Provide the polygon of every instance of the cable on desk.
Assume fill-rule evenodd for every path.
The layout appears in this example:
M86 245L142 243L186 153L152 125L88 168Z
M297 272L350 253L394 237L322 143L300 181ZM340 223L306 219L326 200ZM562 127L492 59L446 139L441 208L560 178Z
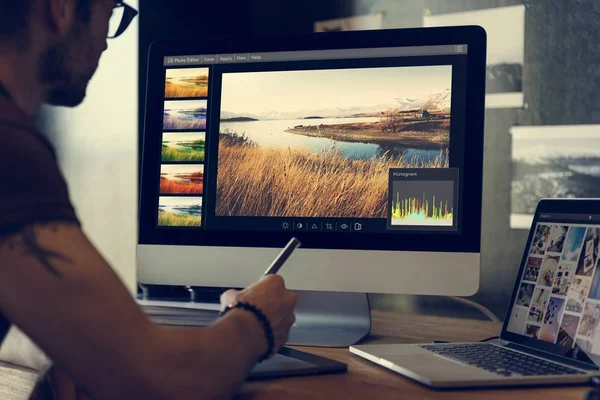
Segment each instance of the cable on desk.
M594 376L590 378L590 385L594 387L594 389L588 391L585 395L584 400L600 400L600 390L597 388L600 388L600 377L596 376Z
M455 301L474 308L478 310L484 314L493 322L503 322L498 318L496 317L494 313L487 308L480 304L468 299L454 296L449 296L449 298Z
M589 390L585 395L584 400L600 400L600 390L597 389L600 388L600 377L596 376L590 378L590 385L594 387L596 389Z
M494 340L499 339L499 336L493 336L479 341L482 342L488 342Z
M584 400L600 400L600 390L594 389L587 392L584 398Z

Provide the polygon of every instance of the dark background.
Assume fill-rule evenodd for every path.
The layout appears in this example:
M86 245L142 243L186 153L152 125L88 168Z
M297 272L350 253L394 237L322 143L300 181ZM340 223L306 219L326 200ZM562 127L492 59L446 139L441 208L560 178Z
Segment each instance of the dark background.
M528 231L510 229L511 165L511 144L509 130L514 125L600 124L600 2L596 0L429 0L321 0L287 1L265 0L231 1L182 0L174 1L142 0L140 7L140 100L144 97L146 48L153 39L219 35L259 34L312 32L314 21L369 13L385 10L384 28L420 26L425 9L437 14L523 4L527 5L525 35L525 60L523 76L526 107L522 109L488 110L486 115L481 289L474 299L489 307L500 317L504 316ZM459 308L444 298L433 297L383 296L371 296L374 307L382 308L407 309L423 312L457 312L467 315L467 310Z
M454 205L454 182L450 181L395 181L393 184L392 201L396 201L396 196L400 194L400 201L408 199L413 199L421 200L424 192L425 194L425 199L431 206L435 205L437 207L440 201L446 203L450 210ZM432 196L435 196L435 203L432 202Z

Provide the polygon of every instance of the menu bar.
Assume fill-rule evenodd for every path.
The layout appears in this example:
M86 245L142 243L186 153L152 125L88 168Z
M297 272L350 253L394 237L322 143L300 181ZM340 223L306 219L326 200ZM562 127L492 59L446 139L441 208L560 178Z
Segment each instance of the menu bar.
M371 58L448 55L467 54L468 46L464 45L450 45L426 46L370 48L296 51L278 52L244 53L182 56L164 56L164 66L178 66L212 64L246 63L259 62L272 62L295 61Z
M600 215L596 214L577 214L555 213L541 213L539 219L543 221L565 221L580 222L586 221L592 223L600 223Z

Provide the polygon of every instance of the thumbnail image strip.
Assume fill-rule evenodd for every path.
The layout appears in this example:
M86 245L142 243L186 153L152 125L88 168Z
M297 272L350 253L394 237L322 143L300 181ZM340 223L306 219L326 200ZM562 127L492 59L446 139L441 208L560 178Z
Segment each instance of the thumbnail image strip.
M190 162L203 163L205 158L205 132L164 132L162 141L161 162L178 163L185 163Z
M206 129L207 100L183 100L181 101L165 101L163 119L164 123L163 126L165 130L202 130Z
M203 195L204 164L198 165L161 165L160 186L160 194L163 195L168 194L191 195Z
M158 226L179 227L197 227L201 226L202 201L202 197L171 197L161 196L159 199L158 222Z
M166 73L165 90L165 98L175 98L198 97L207 97L208 93L209 68L184 68L182 69L167 69Z
M433 66L261 72L225 73L222 79L222 89L216 205L216 216L229 216L386 218L390 168L445 168L449 165L452 65Z

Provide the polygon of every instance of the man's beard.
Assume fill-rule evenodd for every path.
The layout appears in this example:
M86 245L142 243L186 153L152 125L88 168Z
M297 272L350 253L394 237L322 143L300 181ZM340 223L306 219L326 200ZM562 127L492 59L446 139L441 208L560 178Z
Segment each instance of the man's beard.
M42 83L50 85L52 87L45 101L49 104L59 106L74 107L82 103L86 95L87 86L95 71L95 70L84 74L75 72L75 63L89 59L80 53L86 52L87 46L82 42L83 27L79 26L72 31L68 38L48 49L42 56L40 62L40 71Z

